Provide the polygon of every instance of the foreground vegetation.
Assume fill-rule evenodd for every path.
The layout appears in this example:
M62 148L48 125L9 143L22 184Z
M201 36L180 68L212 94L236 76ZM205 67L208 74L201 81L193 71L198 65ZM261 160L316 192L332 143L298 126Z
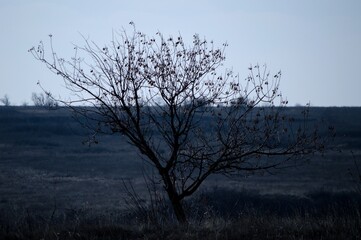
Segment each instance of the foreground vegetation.
M97 211L91 208L73 209L58 209L54 206L53 210L41 215L29 209L23 209L9 208L1 213L0 239L114 239L361 239L361 196L356 193L331 193L323 192L311 193L302 198L283 195L261 195L248 192L235 193L231 191L221 190L214 191L201 194L187 204L192 217L191 223L187 226L178 225L176 219L166 205L151 205L144 202L128 204L128 211Z

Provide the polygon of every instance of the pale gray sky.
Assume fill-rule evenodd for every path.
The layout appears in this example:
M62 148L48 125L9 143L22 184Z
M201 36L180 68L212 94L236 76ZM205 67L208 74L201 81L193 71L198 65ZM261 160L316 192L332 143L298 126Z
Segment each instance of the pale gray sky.
M110 42L113 30L118 30L123 27L127 28L130 21L134 21L138 30L153 36L159 30L166 36L181 33L185 40L191 42L191 36L196 33L219 44L228 41L226 66L231 67L245 77L249 64L266 63L272 72L282 71L281 88L283 95L287 96L291 106L297 103L304 104L310 102L314 106L361 106L361 59L361 0L355 0L177 0L131 0L98 0L0 0L0 96L8 95L12 103L20 105L24 102L31 103L31 92L41 92L36 83L40 80L43 85L57 95L66 94L62 80L52 73L41 63L34 60L27 50L42 40L47 41L50 32L53 36L55 49L60 55L71 56L73 44L82 45L81 33L102 45Z

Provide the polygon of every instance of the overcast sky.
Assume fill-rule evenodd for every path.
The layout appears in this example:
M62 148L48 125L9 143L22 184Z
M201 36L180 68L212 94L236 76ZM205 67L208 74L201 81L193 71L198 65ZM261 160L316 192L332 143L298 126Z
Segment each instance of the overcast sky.
M127 28L130 21L134 21L138 30L152 36L159 30L166 36L181 33L185 41L191 43L191 37L195 32L221 46L226 40L229 46L226 52L227 58L225 65L232 68L246 78L249 64L267 64L272 73L282 69L281 92L288 98L290 105L310 103L314 106L361 106L361 0L194 0L143 0L114 1L76 0L0 0L0 98L7 94L13 104L31 103L31 92L42 92L36 84L38 80L55 95L66 95L62 80L33 58L27 51L41 40L48 41L48 35L52 33L55 49L59 55L70 56L73 49L73 44L82 45L81 33L103 46L111 41L112 31Z

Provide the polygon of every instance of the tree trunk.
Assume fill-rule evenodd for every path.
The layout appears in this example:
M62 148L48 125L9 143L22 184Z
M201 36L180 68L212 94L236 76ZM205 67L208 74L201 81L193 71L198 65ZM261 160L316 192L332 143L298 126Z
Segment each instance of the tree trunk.
M182 200L177 192L176 187L174 186L172 181L168 173L169 172L166 172L160 171L161 176L162 174L163 183L169 199L172 205L173 210L179 224L186 225L188 224L187 218L184 209L183 210Z
M181 200L179 198L178 194L174 192L171 190L167 190L168 196L171 202L174 212L175 215L177 219L180 224L184 225L188 224L187 218L185 213L183 207Z
M168 195L170 201L172 205L174 213L177 219L180 224L184 225L188 224L187 218L185 212L183 208L182 201L177 193L175 188L170 180L169 176L166 175L163 179L165 182L165 188Z

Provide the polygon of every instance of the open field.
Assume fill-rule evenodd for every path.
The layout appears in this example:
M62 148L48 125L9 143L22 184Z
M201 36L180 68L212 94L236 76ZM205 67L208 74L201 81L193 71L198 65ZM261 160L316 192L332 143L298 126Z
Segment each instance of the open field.
M156 239L154 232L159 232L159 224L152 226L145 219L139 220L139 215L132 213L129 205L124 200L127 196L123 187L123 179L130 179L142 197L146 195L146 189L143 183L142 169L148 167L135 149L119 136L99 136L99 144L89 146L85 143L88 135L86 130L81 128L67 109L50 110L31 107L0 107L0 211L1 235L13 239L36 239L40 236L50 239L148 239ZM195 197L189 201L189 212L195 215L193 221L200 225L199 229L175 230L184 239L234 239L242 235L247 239L318 239L322 236L332 236L336 239L348 238L361 239L361 194L355 191L357 185L351 173L356 174L355 161L361 166L361 108L310 108L311 121L319 122L322 118L325 126L331 125L335 127L337 135L331 145L336 149L328 152L323 156L316 156L308 162L296 167L276 171L271 174L255 175L233 179L218 177L211 178ZM178 239L162 222L163 238ZM47 226L46 232L24 235L43 230L40 226ZM300 108L288 108L291 115ZM89 228L99 232L90 236ZM55 238L54 232L59 232L59 238ZM268 238L264 237L266 232L270 234ZM239 229L237 226L250 226ZM341 231L340 236L335 233Z

